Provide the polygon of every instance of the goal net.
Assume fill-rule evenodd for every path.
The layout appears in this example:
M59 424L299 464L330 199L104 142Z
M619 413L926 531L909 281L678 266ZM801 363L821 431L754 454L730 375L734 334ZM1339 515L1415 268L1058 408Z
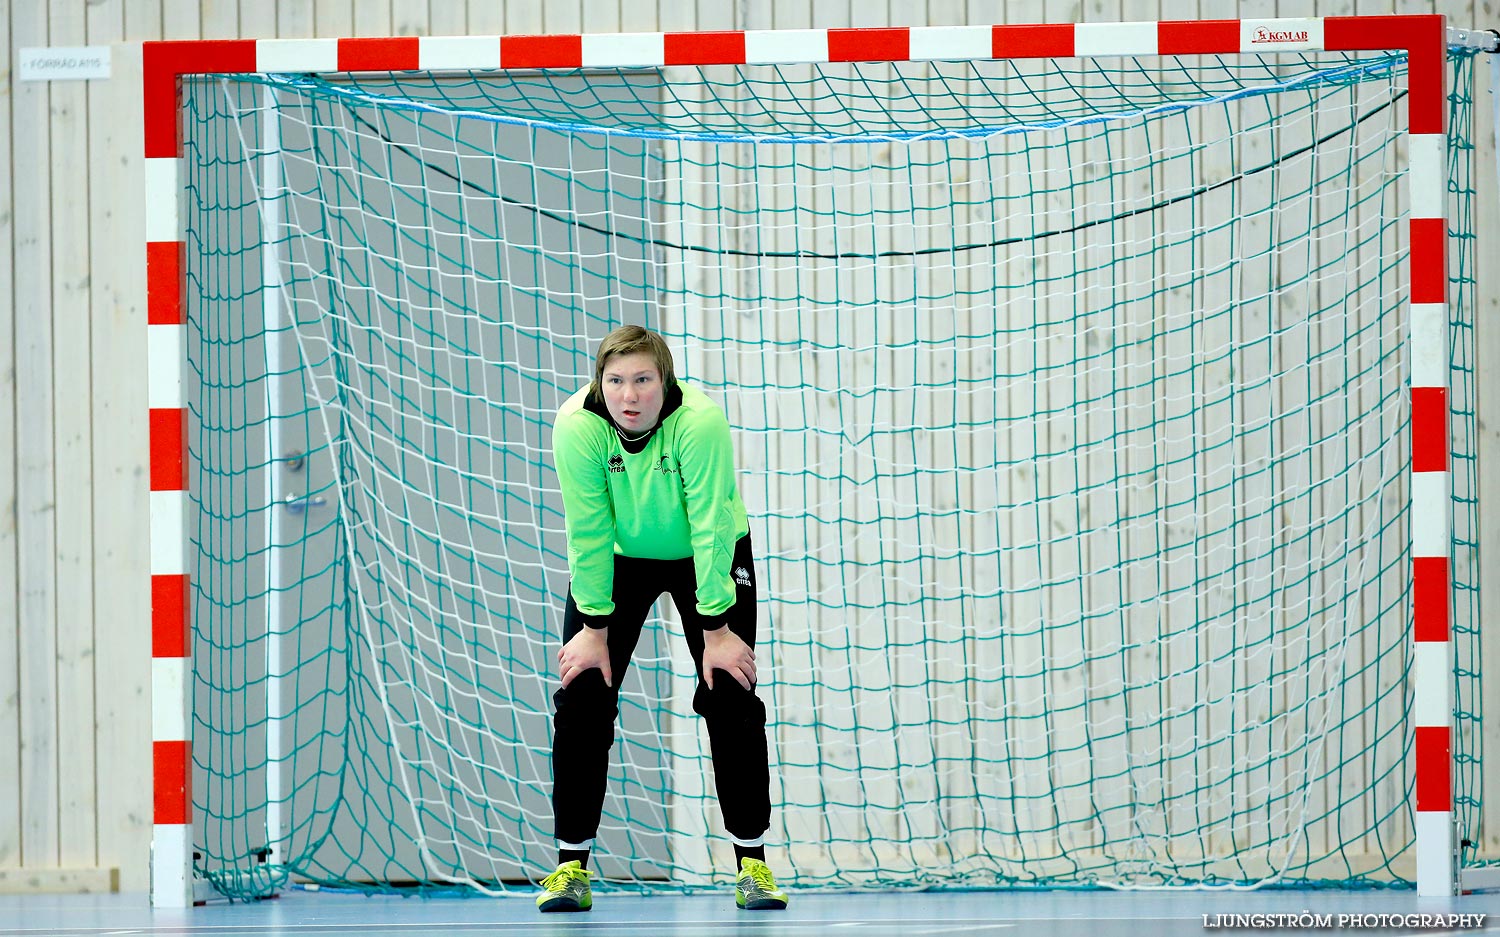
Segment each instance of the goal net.
M568 567L549 429L557 406L588 379L598 338L622 322L658 328L677 352L679 372L727 409L762 582L759 653L772 756L771 862L788 886L1178 885L1410 879L1412 866L1410 441L1403 57L1288 54L1269 56L715 67L573 72L212 77L185 89L196 868L228 895L259 894L293 880L371 889L418 884L516 892L555 862L550 805L550 705ZM676 611L656 607L624 687L596 868L620 888L690 887L727 881L732 867ZM1449 154L1459 819L1477 825L1477 646L1468 57L1453 56Z

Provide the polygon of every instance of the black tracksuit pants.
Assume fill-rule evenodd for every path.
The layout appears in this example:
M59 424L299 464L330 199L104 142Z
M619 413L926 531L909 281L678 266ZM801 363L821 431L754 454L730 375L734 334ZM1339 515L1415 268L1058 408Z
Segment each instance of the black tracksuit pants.
M761 837L769 827L770 811L766 710L761 700L725 671L717 671L711 692L702 677L703 630L727 623L731 631L753 648L756 640L756 586L750 537L747 533L736 544L732 569L736 584L736 601L721 619L707 619L696 610L696 577L692 559L655 560L615 556L613 613L605 618L614 687L606 687L600 669L587 670L554 694L553 777L554 834L560 843L583 844L595 838L600 821L618 710L619 690L653 602L663 593L670 593L681 616L686 639L699 676L692 707L706 721L720 807L726 829L734 839L750 841ZM573 638L586 624L569 589L563 625L563 643Z

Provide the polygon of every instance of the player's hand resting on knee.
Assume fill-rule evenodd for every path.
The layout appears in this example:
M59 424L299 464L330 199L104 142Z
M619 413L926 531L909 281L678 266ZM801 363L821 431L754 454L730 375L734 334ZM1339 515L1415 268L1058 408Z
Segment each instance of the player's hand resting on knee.
M705 645L702 661L703 677L709 689L713 689L713 673L715 669L722 670L729 674L748 691L756 681L755 651L725 625L717 629L704 631Z
M562 686L566 687L579 675L590 669L600 669L606 686L612 687L612 673L607 642L607 628L596 629L585 627L562 647L558 655Z

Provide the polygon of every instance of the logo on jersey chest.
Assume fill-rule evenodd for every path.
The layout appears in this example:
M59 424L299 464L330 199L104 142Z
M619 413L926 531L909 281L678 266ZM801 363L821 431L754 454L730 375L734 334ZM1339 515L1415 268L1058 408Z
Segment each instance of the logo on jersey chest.
M664 475L671 475L680 473L669 455L662 455L652 464L652 470ZM612 473L626 473L625 461L621 454L617 453L610 456L607 461L608 471Z

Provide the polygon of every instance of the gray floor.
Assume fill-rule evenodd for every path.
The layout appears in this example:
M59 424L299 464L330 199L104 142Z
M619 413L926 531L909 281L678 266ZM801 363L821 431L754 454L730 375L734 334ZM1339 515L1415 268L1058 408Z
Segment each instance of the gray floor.
M72 896L0 896L0 934L33 937L99 937L121 935L212 935L216 937L333 937L468 937L483 934L631 935L635 937L814 934L823 937L931 937L960 934L1025 935L1029 937L1084 934L1090 937L1149 937L1234 930L1242 933L1273 928L1237 926L1217 915L1292 913L1382 915L1458 913L1487 915L1481 927L1407 927L1386 922L1360 928L1308 927L1315 933L1475 933L1500 929L1500 894L1489 892L1450 899L1418 899L1413 892L1262 891L1246 892L987 892L794 894L790 910L778 913L738 912L730 895L644 897L596 893L595 910L586 914L540 916L527 899L369 897L295 891L274 900L247 904L213 903L187 911L152 910L142 895Z

